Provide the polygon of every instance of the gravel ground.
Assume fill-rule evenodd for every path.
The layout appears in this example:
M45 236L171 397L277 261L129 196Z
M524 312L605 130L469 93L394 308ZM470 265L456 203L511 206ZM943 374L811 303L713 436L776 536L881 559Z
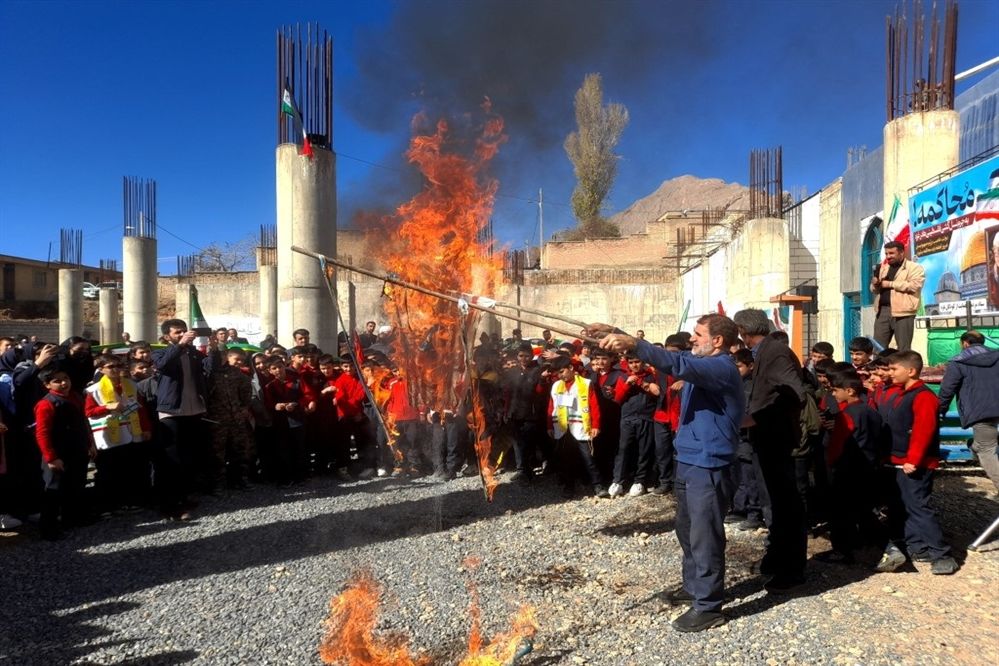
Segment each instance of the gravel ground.
M986 497L990 484L979 475L953 471L942 476L936 490L942 522L964 565L954 577L934 577L924 563L895 574L872 574L869 567L879 554L865 553L865 566L809 565L810 582L799 596L768 596L750 566L761 556L765 533L729 532L728 625L705 633L685 636L670 629L669 621L683 611L666 605L663 593L679 584L679 547L672 529L674 505L671 497L563 500L548 478L529 486L501 484L491 505L484 501L477 477L440 484L378 480L342 485L321 478L291 491L264 487L201 503L198 520L187 524L162 522L153 513L116 516L56 543L40 542L30 528L0 537L0 664L319 664L318 647L330 601L353 572L368 568L385 587L380 629L411 636L412 646L440 664L453 663L467 641L470 580L479 587L485 635L503 631L520 602L535 605L540 626L533 653L522 664L999 664L995 627L999 616L999 542L980 553L965 553L965 546L999 514L999 503ZM824 538L810 541L813 553L829 548ZM482 561L473 571L461 564L470 555Z

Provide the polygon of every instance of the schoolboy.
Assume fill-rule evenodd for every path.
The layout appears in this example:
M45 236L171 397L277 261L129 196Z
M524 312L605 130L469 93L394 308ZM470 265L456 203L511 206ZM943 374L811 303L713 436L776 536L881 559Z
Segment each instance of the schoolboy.
M621 408L620 442L616 456L613 481L608 492L613 498L624 494L624 488L631 480L628 496L635 497L645 494L645 485L651 475L654 457L653 417L661 390L657 380L655 371L650 368L634 353L628 353L625 358L628 368L628 374L624 383L626 392Z
M561 355L552 360L552 368L558 375L558 379L552 386L548 408L547 428L549 437L556 441L556 454L559 458L558 466L563 495L567 497L573 497L576 482L577 468L582 464L595 495L603 498L610 497L602 484L600 472L593 458L593 440L600 432L601 418L599 404L593 384L576 373L570 358Z
M84 524L91 519L84 492L88 462L97 456L91 429L84 412L82 399L71 388L71 380L66 372L54 367L46 367L39 374L39 379L48 392L34 407L36 441L42 455L44 491L39 532L44 540L55 540L63 537L63 528Z
M848 346L850 361L854 368L859 371L865 367L872 359L874 349L873 344L870 339L861 336L853 338L850 342Z
M740 531L752 531L766 526L764 521L766 500L765 490L761 492L762 484L759 482L753 462L753 450L747 428L741 428L739 442L731 468L735 489L732 500L732 509L725 519L728 524L734 523ZM752 351L744 348L736 351L733 355L747 401L752 389L752 374L754 361Z
M890 433L890 461L896 468L895 476L905 514L905 541L909 556L915 561L931 561L931 573L939 575L953 574L958 568L945 541L935 512L930 504L933 487L934 470L939 466L939 433L937 415L938 400L935 395L919 378L924 364L921 355L913 351L898 351L890 357L889 374L900 389L890 397L886 411L885 423ZM897 562L899 557L892 552L892 561Z
M273 430L280 467L277 476L278 485L288 486L304 480L306 467L305 452L304 412L305 406L314 400L311 388L296 375L288 372L283 356L275 355L268 360L266 368L272 380L264 387L264 398L273 420Z
M135 510L148 499L150 474L148 443L152 435L152 424L134 381L125 375L126 370L125 359L119 356L100 356L95 361L102 378L87 388L85 395L85 411L97 445L95 487L103 505L102 510L124 509Z
M660 391L656 410L653 416L653 432L655 447L655 455L658 477L655 485L651 492L657 495L672 493L675 477L675 457L674 436L679 426L680 403L679 388L673 390L677 382L671 375L664 373L657 373ZM678 352L685 350L684 340L675 334L667 337L664 347L667 351Z
M847 564L854 562L853 550L860 545L862 536L873 536L870 532L875 529L873 489L880 460L881 418L862 396L864 387L860 376L854 371L832 372L828 377L831 395L838 405L833 428L826 447L826 461L830 483L830 538L833 550L817 555L819 560Z
M375 473L375 447L369 435L370 427L364 409L366 394L362 383L358 376L353 362L349 359L341 359L339 365L340 374L335 380L335 388L334 403L339 426L336 435L339 445L337 456L339 469L343 469L348 462L351 438L361 464L361 469L358 475L361 479L371 478Z
M246 354L241 348L212 351L225 357L225 363L217 362L216 369L208 383L207 414L211 428L214 460L214 493L221 493L227 485L235 489L246 489L250 487L249 475L255 458L251 427L252 379L244 370L246 366Z
M317 358L318 373L316 379L317 400L314 416L316 435L318 443L317 466L321 474L332 470L341 481L353 481L348 470L349 461L349 448L341 449L342 444L336 404L337 392L337 382L341 374L340 367L340 359L329 354L323 354Z

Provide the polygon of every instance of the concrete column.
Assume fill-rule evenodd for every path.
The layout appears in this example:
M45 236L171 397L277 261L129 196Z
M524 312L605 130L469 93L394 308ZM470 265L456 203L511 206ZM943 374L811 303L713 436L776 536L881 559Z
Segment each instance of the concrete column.
M291 333L298 328L309 329L312 341L328 353L336 353L337 330L336 313L317 260L292 251L291 246L296 245L331 257L336 255L337 208L336 203L335 157L331 150L315 147L313 160L299 154L295 144L282 144L276 148L277 288L277 330L281 344L292 344Z
M160 336L157 318L158 302L157 279L156 238L149 238L128 236L123 238L123 302L124 330L128 332L133 340L157 341Z
M83 330L83 310L82 277L83 273L81 269L59 269L58 273L59 323L59 342L73 336L80 336Z
M932 177L957 165L959 160L959 115L957 111L947 109L912 113L885 124L883 132L884 144L884 209L886 225L896 194L901 200L901 207L896 218L896 225L908 221L908 189ZM888 236L893 236L890 227Z
M108 344L122 340L119 322L119 296L116 288L101 288L99 292L99 335L101 344Z
M264 337L275 333L278 329L278 266L273 264L265 264L258 267L259 284L259 295L260 321L261 331Z

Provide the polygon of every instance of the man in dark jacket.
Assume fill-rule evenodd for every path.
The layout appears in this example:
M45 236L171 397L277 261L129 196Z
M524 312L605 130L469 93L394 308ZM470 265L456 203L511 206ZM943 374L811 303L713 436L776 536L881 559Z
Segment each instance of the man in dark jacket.
M999 351L984 347L985 337L977 331L968 331L960 337L962 352L950 360L940 386L939 397L939 412L942 418L948 410L952 399L956 394L961 425L964 429L971 426L973 433L972 450L976 453L985 472L999 490L999 458L996 453L999 440L999 395Z
M796 485L792 451L800 445L800 410L805 397L800 362L788 346L769 336L769 320L762 310L748 309L737 312L733 318L743 340L754 356L753 385L747 407L749 431L759 478L763 479L772 506L772 519L766 552L760 565L760 573L774 577L765 586L768 592L777 593L789 591L803 583L807 556L807 531L804 507Z
M156 352L153 362L159 375L157 390L157 406L160 426L159 446L180 464L182 478L180 488L174 491L191 490L196 483L202 491L210 492L214 491L214 478L211 473L213 460L210 435L203 418L207 410L207 377L212 373L213 361L217 355L213 353L207 357L192 344L197 336L195 331L189 331L185 322L179 319L170 319L161 323L161 330L168 343L167 347ZM173 496L164 507L168 514L184 517L183 502L180 498L181 493L168 492ZM214 348L216 343L211 338L210 345Z
M544 408L548 393L548 388L541 378L541 369L533 359L533 353L529 343L522 343L517 352L518 365L505 371L501 379L506 399L506 418L514 431L515 439L514 449L516 462L516 470L511 479L527 481L533 473L535 450L543 431L540 425L543 421Z

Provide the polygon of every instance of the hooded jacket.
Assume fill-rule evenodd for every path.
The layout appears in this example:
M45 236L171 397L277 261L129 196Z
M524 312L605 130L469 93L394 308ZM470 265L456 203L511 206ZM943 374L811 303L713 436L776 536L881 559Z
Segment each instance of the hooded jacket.
M999 350L993 350L981 345L972 345L953 358L949 362L940 386L939 395L939 413L945 415L952 399L956 394L961 426L967 428L977 423L986 422L999 422Z

